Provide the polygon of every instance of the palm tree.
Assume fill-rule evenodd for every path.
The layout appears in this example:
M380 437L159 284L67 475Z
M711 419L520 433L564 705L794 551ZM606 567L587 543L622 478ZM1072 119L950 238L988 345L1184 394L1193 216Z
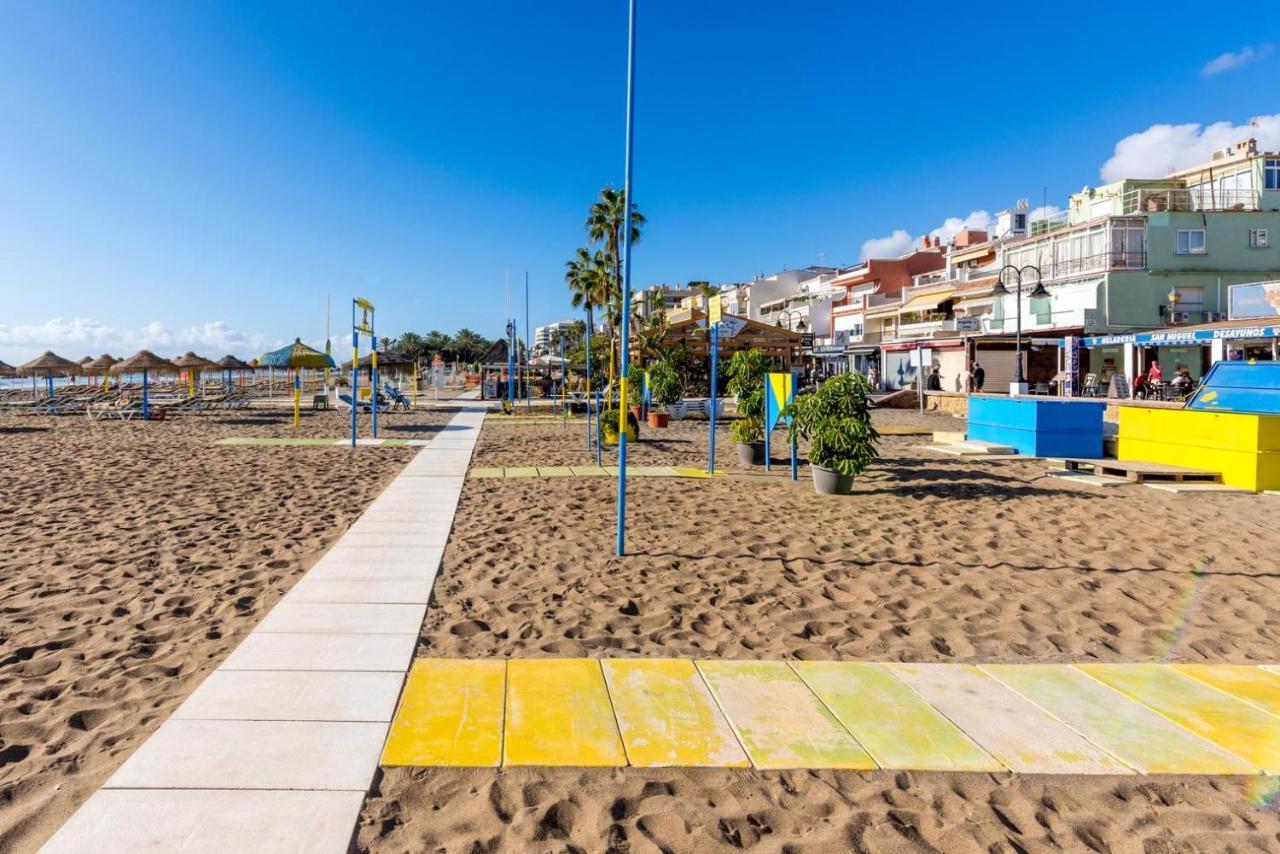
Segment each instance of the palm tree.
M600 189L599 197L592 205L584 224L590 239L593 243L603 243L605 253L612 263L611 290L603 304L610 309L609 316L611 331L611 357L610 380L613 373L612 365L620 342L619 338L623 307L621 256L627 202L624 191L617 190L610 185ZM646 220L631 202L631 243L637 243Z
M474 363L492 343L484 337L467 328L462 328L452 338L451 345L456 357L466 363Z
M610 261L604 252L598 249L593 254L588 248L578 248L573 259L566 263L565 278L571 293L571 305L575 308L585 308L587 317L587 325L589 332L594 333L594 308L609 305L612 291L610 279Z

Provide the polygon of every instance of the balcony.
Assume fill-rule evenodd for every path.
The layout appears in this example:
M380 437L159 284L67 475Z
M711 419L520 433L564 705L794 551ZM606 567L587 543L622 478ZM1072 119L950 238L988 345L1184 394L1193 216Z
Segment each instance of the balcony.
M933 337L938 333L956 332L956 323L954 317L945 319L933 319L914 322L903 322L898 326L897 338L907 340Z
M1252 190L1230 189L1219 189L1209 185L1183 189L1136 189L1123 194L1120 199L1121 215L1175 211L1256 211L1260 209L1259 192Z

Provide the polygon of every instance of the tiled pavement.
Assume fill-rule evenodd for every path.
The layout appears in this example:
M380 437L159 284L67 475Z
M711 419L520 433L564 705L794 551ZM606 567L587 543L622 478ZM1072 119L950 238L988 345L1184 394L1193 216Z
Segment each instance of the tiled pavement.
M818 768L1017 772L1025 774L1277 774L1280 770L1280 674L1272 667L1237 665L1085 664L986 665L795 661L694 661L679 659L417 659L414 664L382 756L383 765L434 766L560 765L571 766Z
M482 406L463 404L463 410L417 454L352 527L295 586L240 645L44 846L47 852L197 852L266 851L347 852L366 791L373 778L447 540L466 469L484 417Z

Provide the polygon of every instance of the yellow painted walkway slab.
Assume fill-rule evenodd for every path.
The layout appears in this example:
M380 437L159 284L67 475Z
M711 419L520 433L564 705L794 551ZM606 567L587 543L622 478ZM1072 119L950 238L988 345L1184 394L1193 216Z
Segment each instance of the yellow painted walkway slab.
M1222 665L1174 664L1174 669L1208 684L1274 715L1280 716L1280 675L1249 665Z
M565 477L573 475L572 469L567 466L538 466L537 470L539 477Z
M881 767L925 770L1002 771L1006 769L886 668L875 663L798 661L792 667Z
M928 664L891 664L891 668L927 701L960 727L974 740L1008 768L1021 773L1118 774L1131 773L1128 767L1065 725L972 665Z
M599 661L586 659L514 659L508 663L504 749L505 764L547 766L625 766L627 762Z
M608 474L603 467L597 466L570 466L571 470L574 476L604 476Z
M678 659L620 659L601 662L629 763L636 767L749 767L750 763L692 661Z
M464 660L418 658L413 663L381 759L382 765L495 767L501 764L504 691L507 663L499 659Z
M698 666L755 767L763 769L809 768L873 769L876 764L789 666L784 662L738 661L719 660L698 662Z
M703 469L685 466L674 466L673 468L679 476L689 478L707 478L723 476L726 473L722 470L717 470L712 474Z
M1280 726L1274 716L1169 667L1153 664L1081 664L1077 668L1131 698L1143 704L1177 724L1215 743L1269 774L1280 773Z
M476 467L471 469L470 476L474 478L502 478L504 475L503 469L499 467Z
M504 477L511 478L537 477L539 473L537 467L506 467L504 470Z
M1144 773L1256 774L1257 770L1245 761L1181 727L1075 669L1058 665L981 665L982 669L1019 694L1135 769Z

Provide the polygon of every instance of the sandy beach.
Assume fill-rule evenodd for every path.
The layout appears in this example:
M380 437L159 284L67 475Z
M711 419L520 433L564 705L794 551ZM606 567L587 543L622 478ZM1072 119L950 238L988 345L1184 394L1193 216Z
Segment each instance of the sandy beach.
M91 422L83 416L35 417L0 415L4 485L0 494L0 583L0 852L33 852L177 706L353 521L414 453L412 448L261 447L220 447L217 438L248 436L344 437L349 423L340 413L305 413L300 430L291 427L291 412L252 410L225 416L190 417L158 423ZM428 437L453 414L446 408L394 414L383 419L383 435L401 438Z
M1280 647L1280 540L1272 497L1222 494L1175 495L1135 486L1095 491L1050 480L1044 461L973 461L918 451L922 437L887 436L880 463L848 498L818 498L806 478L734 476L713 480L635 479L630 487L630 558L612 558L614 481L606 478L472 479L466 485L417 651L426 656L664 656L950 662L1180 661L1241 663L1275 661ZM974 774L507 769L500 771L386 768L366 806L358 839L364 851L721 851L1012 851L1016 850L1199 851L1280 849L1280 815L1262 783L1238 778L1037 778ZM582 423L565 430L558 424L486 425L472 465L557 465L586 463ZM706 464L706 423L688 422L644 433L631 458L637 464ZM740 473L727 433L717 439L717 465ZM914 412L878 411L877 424L918 424ZM929 429L964 429L958 420L927 415Z

